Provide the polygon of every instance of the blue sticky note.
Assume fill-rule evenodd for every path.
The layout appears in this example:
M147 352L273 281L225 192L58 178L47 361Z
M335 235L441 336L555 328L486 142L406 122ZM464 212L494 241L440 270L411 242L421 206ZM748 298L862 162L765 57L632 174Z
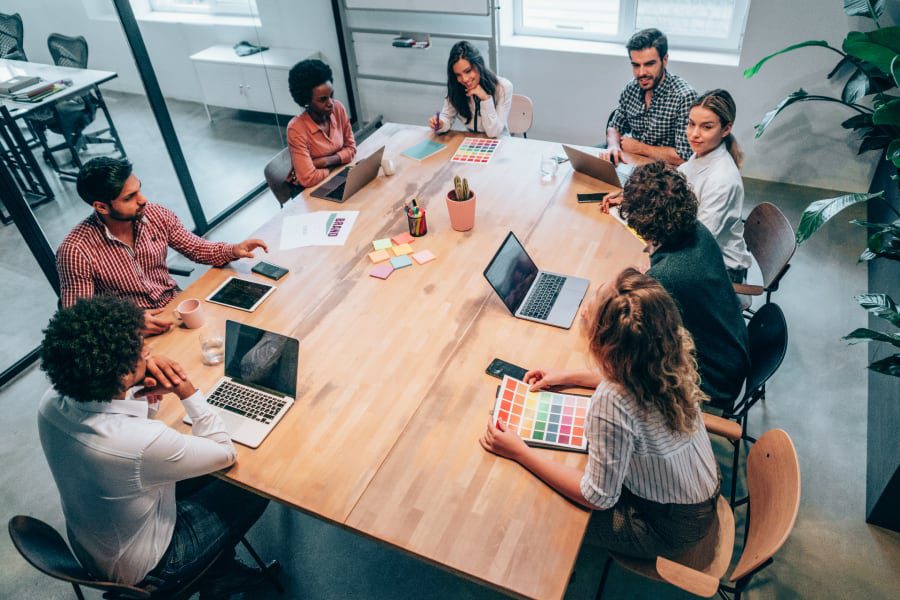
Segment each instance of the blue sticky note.
M436 153L441 151L447 147L446 145L427 139L422 142L414 146L409 148L402 153L403 155L420 161Z
M390 263L394 269L399 269L413 265L411 259L406 255L402 255L390 259Z

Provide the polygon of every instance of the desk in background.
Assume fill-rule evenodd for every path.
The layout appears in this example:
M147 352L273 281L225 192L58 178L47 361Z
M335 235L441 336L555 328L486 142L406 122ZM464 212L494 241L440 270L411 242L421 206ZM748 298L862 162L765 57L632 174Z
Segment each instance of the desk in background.
M517 465L487 453L477 444L493 405L498 381L484 374L485 367L495 355L523 366L581 367L587 362L578 322L568 331L513 318L482 277L483 269L510 229L514 230L540 267L587 278L592 282L588 295L625 266L644 263L643 246L628 230L593 205L578 205L575 194L593 191L592 180L564 165L551 183L542 183L539 165L542 152L562 152L558 144L506 137L487 166L467 165L448 161L465 135L452 133L439 139L450 147L420 163L398 154L431 135L426 128L388 124L360 145L359 156L366 156L382 145L398 166L394 177L380 176L342 206L309 197L309 189L254 235L268 240L271 252L265 259L292 269L272 296L252 315L206 303L207 318L214 322L234 319L300 339L298 401L258 450L239 447L237 465L222 476L243 487L384 542L511 594L536 598L562 598L589 516ZM403 202L414 194L426 211L430 233L412 243L415 249L432 249L438 260L398 271L385 281L369 278L371 241L407 231ZM360 214L346 246L278 250L282 218L290 214L318 210L360 210ZM197 330L178 329L149 341L154 350L180 361L200 389L208 390L223 370L201 365ZM455 173L467 177L478 199L475 229L463 234L450 229L445 199ZM212 269L174 300L204 297L235 271L248 275L254 261L242 260L225 269ZM168 400L160 417L183 431L181 406ZM585 455L545 450L553 458L581 468Z

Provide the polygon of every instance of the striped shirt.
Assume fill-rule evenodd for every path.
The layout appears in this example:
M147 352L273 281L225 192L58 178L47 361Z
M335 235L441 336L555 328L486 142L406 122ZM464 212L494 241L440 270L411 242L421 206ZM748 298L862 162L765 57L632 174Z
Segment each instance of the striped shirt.
M697 97L696 91L683 79L667 71L662 81L653 91L649 108L645 104L645 93L635 79L628 83L620 96L619 103L611 118L609 126L614 128L622 135L628 134L639 141L652 146L673 147L682 159L686 160L693 154L686 137L685 130L691 105Z
M698 417L696 430L691 434L678 433L669 429L662 414L655 410L642 410L633 395L614 383L602 381L591 399L587 429L589 444L589 459L580 485L582 494L589 503L601 510L613 507L619 499L623 485L636 496L653 502L671 504L694 504L709 500L715 492L718 485L718 469L708 435L697 407Z
M210 242L186 230L176 215L170 209L147 202L143 218L134 223L134 244L133 248L114 237L95 212L75 227L65 238L58 249L56 258L61 287L61 302L63 307L69 307L79 298L87 298L97 295L108 295L130 300L143 309L160 308L169 303L178 292L177 284L168 272L166 261L168 246L197 263L221 266L235 259L232 244Z

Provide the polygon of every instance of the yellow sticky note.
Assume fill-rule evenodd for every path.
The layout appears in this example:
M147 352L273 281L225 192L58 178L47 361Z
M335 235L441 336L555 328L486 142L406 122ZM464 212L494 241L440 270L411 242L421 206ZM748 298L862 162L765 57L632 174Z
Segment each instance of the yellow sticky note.
M413 251L412 247L408 244L401 244L393 246L393 250L396 256L411 254Z
M384 250L378 250L368 253L369 259L374 263L382 262L391 258L388 252Z

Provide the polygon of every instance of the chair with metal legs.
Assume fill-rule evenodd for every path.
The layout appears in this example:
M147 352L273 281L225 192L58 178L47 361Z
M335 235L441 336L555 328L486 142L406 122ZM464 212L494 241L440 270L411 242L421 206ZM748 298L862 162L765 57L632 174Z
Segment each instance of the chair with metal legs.
M0 13L0 58L11 60L27 61L28 60L25 54L23 42L24 36L24 30L22 18L18 13L11 14L4 14Z

